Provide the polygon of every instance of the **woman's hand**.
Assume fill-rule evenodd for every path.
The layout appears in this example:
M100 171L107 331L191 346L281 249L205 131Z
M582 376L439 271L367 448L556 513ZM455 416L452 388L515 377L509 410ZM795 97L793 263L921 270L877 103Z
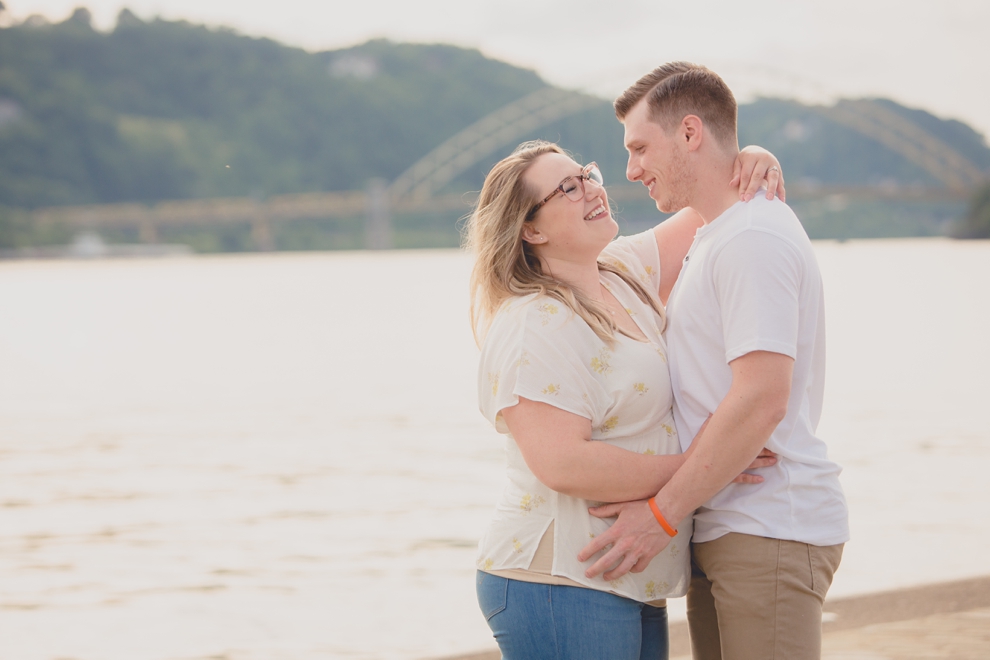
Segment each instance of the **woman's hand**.
M749 470L774 466L777 462L777 455L772 451L764 447L750 465L745 470ZM745 471L734 478L730 483L751 484L759 484L765 480L762 476L750 474ZM693 439L691 444L686 452L684 452L685 459L692 454L697 440L701 437L713 415L710 413Z
M746 469L749 470L774 466L777 462L777 454L764 447L758 455ZM765 480L762 476L750 474L744 471L734 478L730 483L751 484L759 484Z
M767 191L766 196L768 200L772 200L775 194L784 202L786 198L784 180L779 162L773 154L759 146L750 145L741 150L735 161L733 169L733 177L729 183L732 186L739 185L740 201L750 201L765 180Z

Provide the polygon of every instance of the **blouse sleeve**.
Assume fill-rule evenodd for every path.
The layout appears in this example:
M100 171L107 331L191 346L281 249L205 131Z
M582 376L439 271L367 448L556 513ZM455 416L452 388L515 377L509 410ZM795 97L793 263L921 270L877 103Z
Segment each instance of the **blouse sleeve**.
M626 274L630 274L637 279L654 294L659 292L661 274L659 252L656 237L652 229L642 233L618 238L606 247L600 256L599 260L616 268Z
M504 409L518 404L520 397L548 404L596 422L596 410L601 410L605 395L600 384L592 377L582 357L598 339L584 321L557 300L541 297L525 302L517 301L512 309L503 309L497 316L487 334L482 352L478 377L479 405L482 413L501 434L510 432L500 413Z

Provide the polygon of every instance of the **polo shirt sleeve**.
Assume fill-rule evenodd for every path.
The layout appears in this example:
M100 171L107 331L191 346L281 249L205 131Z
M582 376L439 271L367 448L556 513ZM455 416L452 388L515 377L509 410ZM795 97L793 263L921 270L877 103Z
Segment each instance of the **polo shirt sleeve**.
M717 254L713 264L713 282L720 309L725 350L726 363L754 351L768 351L796 358L799 326L799 297L805 265L800 253L788 240L774 233L755 229L747 229L728 241Z

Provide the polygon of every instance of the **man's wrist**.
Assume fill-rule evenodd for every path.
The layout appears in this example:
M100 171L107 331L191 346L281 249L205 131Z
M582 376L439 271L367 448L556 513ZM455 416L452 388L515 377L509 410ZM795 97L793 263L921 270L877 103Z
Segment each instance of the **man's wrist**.
M673 500L665 486L651 500L661 512L664 518L671 527L675 528L687 517L693 514L693 510L689 510L687 513L683 512L677 502Z

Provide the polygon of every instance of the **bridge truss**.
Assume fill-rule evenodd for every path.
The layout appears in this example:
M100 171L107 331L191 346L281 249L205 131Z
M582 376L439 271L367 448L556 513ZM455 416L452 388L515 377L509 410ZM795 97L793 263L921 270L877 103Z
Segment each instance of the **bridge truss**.
M546 87L507 105L463 129L417 161L391 183L375 182L365 191L328 192L278 196L262 201L249 198L169 201L150 206L138 204L120 204L46 208L33 212L36 223L60 223L79 229L138 227L142 241L157 242L158 228L171 225L218 225L250 222L255 243L259 249L273 249L272 223L298 219L367 216L370 229L367 237L368 247L388 247L387 221L390 212L436 211L467 208L461 195L440 195L445 187L476 164L548 124L604 103L602 99L578 92ZM960 195L987 180L988 175L947 144L895 113L872 101L842 101L834 106L815 108L819 114L878 143L924 169L945 186L951 195ZM612 186L613 197L641 194L642 190ZM889 197L889 191L879 191L876 195ZM924 195L942 195L933 189Z

